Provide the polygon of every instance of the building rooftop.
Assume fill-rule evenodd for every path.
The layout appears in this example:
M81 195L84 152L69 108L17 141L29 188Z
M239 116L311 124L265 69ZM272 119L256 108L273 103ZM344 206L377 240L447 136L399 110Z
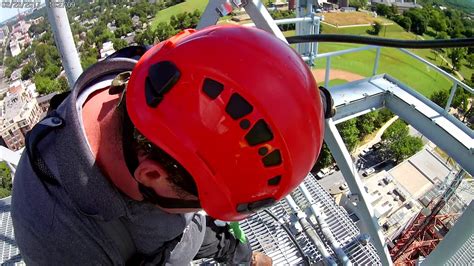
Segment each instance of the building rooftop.
M432 152L426 149L422 150L404 162L389 171L401 186L402 185L416 200L424 194L437 182L445 180L450 173L450 169Z
M391 238L393 234L397 232L400 226L404 225L407 221L418 213L421 208L421 204L418 203L411 193L404 188L397 180L393 173L385 171L381 171L381 172L368 178L363 181L369 196L370 203L373 207L376 216L380 225L384 225L384 234L387 238ZM406 162L400 165L406 165Z

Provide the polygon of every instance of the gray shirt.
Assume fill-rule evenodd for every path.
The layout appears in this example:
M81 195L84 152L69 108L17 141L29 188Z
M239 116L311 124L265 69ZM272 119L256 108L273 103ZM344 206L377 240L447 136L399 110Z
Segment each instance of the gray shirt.
M15 176L12 201L12 215L16 241L25 262L32 265L54 265L58 264L69 265L124 265L129 258L122 252L117 240L104 230L104 226L114 229L118 223L132 241L137 253L152 257L150 261L154 261L153 256L161 256L161 249L174 239L180 241L166 260L169 264L182 265L189 263L198 251L204 238L203 224L205 220L203 216L198 215L193 219L194 214L172 214L166 213L151 205L131 200L115 188L102 174L95 161L84 135L76 101L83 90L78 84L57 110L57 114L65 121L65 126L49 133L37 146L39 153L60 185L55 186L41 181L33 170L26 151L24 152ZM80 84L95 77L98 73L117 74L133 66L134 60L119 59L108 63L98 64L95 69L86 71L78 80Z

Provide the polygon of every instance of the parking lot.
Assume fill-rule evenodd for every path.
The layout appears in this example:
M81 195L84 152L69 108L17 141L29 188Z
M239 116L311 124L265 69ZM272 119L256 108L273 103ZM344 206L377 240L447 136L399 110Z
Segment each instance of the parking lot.
M359 175L363 179L377 173L383 170L387 171L396 165L389 159L391 159L389 154L380 144L376 144L370 148L363 151L359 154L358 158L353 158L355 164ZM336 167L324 169L321 171L315 174L316 178L319 179L319 183L327 190L330 192L334 192L334 190L345 184L344 178L340 170Z

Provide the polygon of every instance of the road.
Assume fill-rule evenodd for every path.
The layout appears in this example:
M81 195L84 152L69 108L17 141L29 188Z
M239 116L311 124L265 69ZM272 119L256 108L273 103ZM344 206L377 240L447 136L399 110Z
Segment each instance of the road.
M394 117L387 121L377 132L374 138L365 144L358 147L353 154L356 158L364 149L372 147L375 144L381 141L381 137L386 129L393 123L398 119L398 116L394 116Z
M396 116L389 120L377 133L373 140L368 143L362 147L356 156L357 160L355 163L358 167L358 162L363 162L362 167L358 171L359 177L363 180L369 177L364 177L362 174L366 169L375 166L376 170L371 176L383 170L388 171L395 166L392 164L384 165L380 164L379 157L383 157L383 154L380 154L381 150L377 151L372 151L366 154L361 160L358 155L364 148L368 147L372 147L375 143L379 142L381 136L387 127L391 125L398 117ZM326 176L322 179L318 181L321 185L324 188L328 191L333 193L337 191L339 187L345 183L345 181L341 171L336 171L331 174ZM425 145L430 141L419 132L411 126L409 126L409 135L416 137L421 137L424 145Z

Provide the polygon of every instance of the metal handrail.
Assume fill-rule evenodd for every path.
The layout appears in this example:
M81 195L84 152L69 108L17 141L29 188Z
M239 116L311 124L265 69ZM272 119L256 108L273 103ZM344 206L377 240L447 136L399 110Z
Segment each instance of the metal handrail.
M381 46L373 46L369 45L366 46L331 52L316 55L315 57L316 59L323 58L327 58L326 64L325 75L325 87L328 88L329 84L330 69L331 63L331 57L336 56L362 51L373 49L377 49L372 75L376 75L379 64L381 48ZM470 87L449 73L423 58L403 48L399 48L399 50L425 64L426 64L440 73L445 76L453 82L453 86L450 93L447 103L445 107L445 111L448 112L457 89L461 87L472 94L474 94L474 89Z
M449 73L443 70L437 66L423 58L405 49L401 48L399 50L422 62L428 65L447 77L453 81L453 83L456 83L468 91L472 94L474 94L474 89L470 87Z

